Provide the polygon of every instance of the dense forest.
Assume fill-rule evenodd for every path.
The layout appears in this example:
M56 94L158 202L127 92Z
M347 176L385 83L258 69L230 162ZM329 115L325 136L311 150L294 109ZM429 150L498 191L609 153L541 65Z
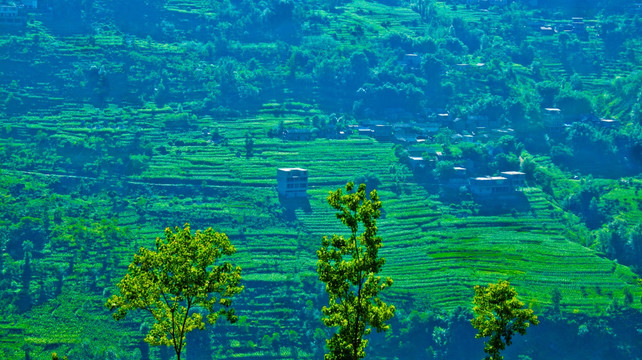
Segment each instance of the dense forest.
M348 233L325 198L350 180L377 189L382 206L378 226L385 263L380 274L395 281L380 297L397 309L386 332L370 334L367 359L482 359L484 345L471 325L474 287L507 279L541 321L505 351L506 359L642 359L642 129L642 4L621 0L325 0L0 0L0 304L0 358L51 360L53 352L74 359L171 359L171 349L142 342L152 323L147 315L134 313L117 323L104 305L141 247L152 248L165 229L186 225L225 233L237 251L230 259L241 267L243 291L233 300L238 320L188 334L185 359L322 359L332 332L321 321L329 297L316 269L323 236ZM277 168L307 169L306 197L286 198L277 187Z

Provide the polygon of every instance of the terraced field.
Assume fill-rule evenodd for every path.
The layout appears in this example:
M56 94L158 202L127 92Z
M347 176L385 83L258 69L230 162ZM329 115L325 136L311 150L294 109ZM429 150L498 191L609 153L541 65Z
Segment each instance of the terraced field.
M527 195L534 206L536 217L479 217L455 218L441 212L442 204L437 203L413 187L413 195L395 199L383 199L387 216L378 225L385 242L382 253L387 259L385 274L395 279L394 289L410 292L419 298L426 297L438 306L447 308L467 304L471 296L473 286L495 281L500 278L507 279L516 285L524 300L544 305L550 303L551 289L559 288L563 295L563 306L566 311L592 312L597 307L603 308L612 302L610 296L620 297L625 287L632 289L636 276L627 269L599 257L592 251L561 237L563 231L553 212L541 206L544 202L543 195L539 190L529 189ZM311 215L302 218L303 224L313 232L318 228ZM327 233L320 229L317 236Z
M563 210L538 188L523 189L528 209L489 217L443 201L410 177L395 187L394 166L402 166L395 155L395 144L353 134L346 139L317 139L310 141L291 141L267 136L281 121L285 127L307 127L314 116L325 117L319 102L333 100L329 94L318 95L318 89L286 88L255 110L228 116L208 114L193 116L188 104L184 109L134 104L128 100L102 108L69 100L57 81L30 83L22 88L10 83L27 106L25 114L2 118L0 147L16 166L1 169L0 176L39 179L65 191L67 183L85 183L82 193L67 195L82 198L96 210L136 233L132 244L120 244L108 252L117 259L109 276L88 265L68 280L65 291L79 296L62 296L38 306L22 318L0 320L0 346L17 353L23 350L13 345L26 339L40 351L33 356L44 359L52 348L99 346L106 355L117 348L138 348L141 318L135 317L120 325L110 320L102 304L139 246L150 246L166 227L191 223L193 228L211 227L226 232L239 251L233 260L243 268L246 290L235 304L242 321L238 326L218 325L211 340L234 353L227 357L284 359L312 357L307 349L260 345L263 338L277 333L286 338L293 331L311 341L319 324L317 312L324 298L323 288L315 278L316 252L323 235L346 233L325 200L327 193L366 173L377 175L384 212L378 226L385 243L381 253L387 260L383 274L394 278L394 285L384 297L397 305L401 312L422 311L425 304L445 311L460 306L470 308L474 285L507 279L516 286L522 300L539 310L549 307L553 288L562 291L562 311L595 316L629 290L637 300L642 296L635 273L566 238ZM60 74L61 78L102 60L102 50L134 46L141 63L166 58L171 67L182 61L188 45L129 38L120 33L105 31L90 38L78 35L43 38L54 45L55 55L43 55L38 62L71 62ZM354 30L360 25L367 34L382 37L398 32L415 36L426 29L419 15L409 9L358 0L330 12L319 10L318 15L329 20L317 30L334 38L342 46L357 46ZM280 202L276 190L276 168L299 167L309 169L309 198L298 202ZM617 202L623 211L618 217L631 226L642 221L638 179L631 186L610 190L604 197ZM605 62L602 76L582 75L590 91L598 93L616 76L636 69L614 62ZM209 0L170 0L166 9L186 18L208 16ZM270 56L275 43L233 43L230 50L255 54L259 62ZM499 20L501 13L459 8L457 14L470 21ZM555 36L528 37L532 45L551 54L557 52ZM46 252L40 266L49 267L68 262L74 255ZM566 77L568 71L551 56L543 66L555 76ZM578 185L560 177L554 191L567 194ZM8 60L4 73L18 72L27 60L20 58ZM444 3L436 3L436 11L451 17L454 11ZM108 330L116 336L116 341L101 340L97 334ZM190 88L186 96L204 97L202 88ZM252 155L246 153L246 134L254 140ZM594 38L581 46L603 51ZM520 76L531 77L530 70L514 64ZM105 148L110 155L110 161L97 158ZM311 30L301 41L310 41L316 34ZM30 23L31 29L42 29L42 22ZM125 89L129 97L137 97L135 89ZM127 154L128 147L136 147L137 154ZM69 94L79 89L64 85ZM635 300L631 306L639 309L642 304ZM24 156L38 150L38 156Z
M355 135L345 140L285 141L264 135L282 119L263 115L250 119L217 120L216 125L228 142L227 146L208 142L201 129L211 126L212 118L199 119L190 130L167 132L157 118L163 115L139 111L135 125L118 122L116 114L105 111L100 126L87 127L93 117L91 112L70 112L69 116L41 118L11 125L18 136L44 131L52 137L81 141L94 137L122 140L139 131L141 139L166 145L168 154L152 156L146 169L141 174L123 177L106 174L106 185L121 182L151 189L145 200L127 199L132 204L119 214L120 225L135 229L139 235L138 245L150 245L166 225L191 221L194 227L213 226L227 232L239 251L235 261L244 269L247 292L239 299L238 313L252 321L252 332L230 328L226 339L258 343L262 335L275 332L274 323L278 320L280 332L297 331L300 326L294 315L313 294L301 297L295 279L315 277L316 250L322 236L346 232L324 200L327 193L364 172L376 173L382 182L380 193L384 206L384 216L378 225L384 241L382 254L388 260L383 273L396 281L386 297L404 304L426 303L444 309L469 305L473 286L503 279L511 280L527 303L543 307L549 305L553 287L561 290L563 311L589 313L603 310L628 287L636 297L642 296L642 290L634 285L637 277L626 268L598 256L592 251L565 239L557 207L549 202L540 190L531 188L524 190L531 210L512 216L463 216L415 183L404 183L407 193L398 195L391 191L389 165L395 161L392 145ZM275 188L276 167L293 166L308 168L310 175L309 204L294 208L287 222L283 221ZM35 176L72 176L54 164L43 162L21 170L33 172ZM244 134L249 131L255 135L255 152L249 159L244 156ZM256 349L239 345L235 349L236 356L250 358L256 355ZM28 327L27 335L37 340L44 336L39 327ZM283 117L292 123L303 120L293 111ZM57 343L74 340L61 333L62 340L44 337ZM170 145L167 140L181 137L185 144ZM274 358L289 358L289 353L266 354ZM81 306L102 306L97 298ZM124 249L121 263L124 267L128 260Z
M614 188L605 195L605 198L617 203L621 210L619 218L624 221L630 226L634 226L638 224L642 224L642 202L640 199L640 190L642 187L642 181L634 179L627 184L628 186Z

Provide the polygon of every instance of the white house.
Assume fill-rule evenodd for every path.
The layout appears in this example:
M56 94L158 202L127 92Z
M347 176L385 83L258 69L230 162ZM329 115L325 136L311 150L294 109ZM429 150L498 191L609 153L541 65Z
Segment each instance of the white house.
M22 23L25 19L24 14L20 13L18 7L14 5L0 5L0 24L5 25L18 25Z
M298 168L279 168L277 171L277 190L280 196L287 198L307 197L308 176L308 172L306 169Z
M478 177L469 179L470 186L470 190L473 195L480 196L503 195L511 193L513 189L509 181L506 177L502 177L498 176L493 177L487 176L489 177Z
M501 176L506 177L508 180L511 186L514 190L525 187L525 173L517 171L504 171L506 172L501 172Z

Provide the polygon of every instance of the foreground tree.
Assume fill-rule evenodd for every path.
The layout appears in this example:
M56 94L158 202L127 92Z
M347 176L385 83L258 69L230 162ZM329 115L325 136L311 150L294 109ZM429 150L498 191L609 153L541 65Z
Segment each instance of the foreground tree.
M488 355L484 360L502 360L500 353L507 346L511 344L513 335L517 332L523 336L530 324L537 325L539 322L532 309L522 309L524 303L518 300L516 291L507 281L501 280L496 284L490 284L486 287L480 286L475 286L475 295L473 301L473 310L476 315L471 321L474 328L479 331L475 338L491 337L485 344L484 350Z
M370 194L370 200L366 196L366 185L362 184L353 192L354 184L351 182L346 185L345 195L340 188L330 194L327 200L332 207L339 211L336 215L340 221L351 229L351 235L347 239L342 236L334 235L330 238L324 237L322 241L322 247L318 252L317 270L320 280L326 284L326 291L329 296L329 305L323 307L323 323L329 327L338 327L338 331L326 342L330 352L324 356L324 360L356 360L365 357L365 348L368 342L364 337L371 333L373 328L379 331L386 331L390 326L384 323L393 317L396 307L385 304L378 296L380 291L392 285L392 278L386 278L384 282L377 274L385 263L385 259L378 256L378 251L382 244L382 239L377 234L376 220L380 217L381 203L375 189ZM360 226L363 232L359 234Z
M218 263L219 258L225 255L232 255L237 251L225 234L214 232L211 228L192 234L187 223L183 229L176 227L174 233L169 227L165 231L165 239L156 238L156 251L141 248L128 268L128 272L118 284L120 295L113 295L104 305L111 310L117 309L113 316L117 320L123 319L130 310L140 309L148 311L153 317L155 321L145 339L149 344L172 346L179 360L184 347L186 334L192 330L205 328L204 315L209 323L213 324L223 315L231 324L237 321L231 298L243 291L243 286L239 286L241 279L241 267L235 267L229 262Z

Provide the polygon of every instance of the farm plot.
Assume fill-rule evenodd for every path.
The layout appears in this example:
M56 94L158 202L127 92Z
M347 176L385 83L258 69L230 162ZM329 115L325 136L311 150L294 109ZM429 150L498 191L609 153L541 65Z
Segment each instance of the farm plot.
M411 293L418 299L427 298L438 307L449 308L470 303L473 286L507 278L515 285L523 298L543 304L549 303L552 289L560 288L563 298L562 307L567 310L593 312L598 308L603 309L611 303L611 296L622 297L625 287L637 294L641 291L634 286L635 276L630 270L598 256L593 251L562 238L563 228L551 215L540 191L529 190L529 195L539 214L537 219L526 215L519 217L472 217L442 221L439 204L425 196L418 196L422 190L413 189L413 195L402 200L383 200L387 216L379 222L380 235L385 239L381 254L388 259L383 272L395 280L394 288ZM310 232L318 232L318 236L333 233L324 229L318 217L325 217L329 223L334 220L332 211L317 208L322 202L316 202L312 204L314 217L309 214L299 218ZM340 233L346 229L334 228Z

